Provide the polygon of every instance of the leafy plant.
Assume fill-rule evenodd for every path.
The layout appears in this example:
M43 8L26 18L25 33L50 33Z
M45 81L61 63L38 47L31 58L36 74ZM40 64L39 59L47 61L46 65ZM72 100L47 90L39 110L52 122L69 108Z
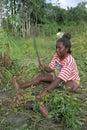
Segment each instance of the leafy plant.
M76 95L74 94L66 95L68 94L62 93L54 93L53 95L49 94L49 96L44 97L43 100L47 107L49 105L51 110L49 114L49 117L52 118L58 122L59 118L61 120L62 124L66 126L74 129L75 130L79 130L80 128L81 123L78 118L78 116L81 111L81 107L78 99Z

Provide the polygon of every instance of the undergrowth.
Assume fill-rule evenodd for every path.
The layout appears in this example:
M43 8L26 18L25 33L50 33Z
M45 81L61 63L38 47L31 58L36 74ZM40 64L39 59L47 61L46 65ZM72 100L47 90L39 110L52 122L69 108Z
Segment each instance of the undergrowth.
M49 118L53 118L57 123L59 119L60 121L61 119L61 123L65 126L67 126L67 128L72 128L74 130L80 130L82 124L79 119L79 115L81 112L81 105L78 99L78 96L74 94L68 94L68 95L65 93L64 92L60 93L59 94L58 89L56 93L55 91L53 95L53 93L51 94L49 94L43 98L44 104L47 106L45 107L50 107Z
M38 87L34 86L30 87L32 88L27 89L22 92L22 95L16 95L18 94L18 90L15 91L15 89L11 83L12 79L12 77L16 75L21 82L25 82L29 81L41 73L38 68L38 63L36 53L34 49L33 40L32 38L26 39L27 40L20 39L16 39L7 35L7 34L3 32L3 36L1 36L0 50L0 54L4 55L5 49L5 44L8 43L10 47L10 55L13 62L12 66L8 67L0 66L0 118L0 126L1 130L14 130L16 129L13 123L9 123L9 119L6 120L6 118L11 111L15 114L19 114L20 111L25 116L28 122L22 127L21 125L21 128L17 128L17 130L28 130L26 129L33 130L58 130L57 124L59 119L61 119L61 123L67 127L66 130L70 129L75 130L80 130L80 128L82 124L79 119L81 117L79 116L81 113L81 109L80 109L84 103L81 103L78 98L78 95L72 94L68 95L62 92L63 93L56 92L54 91L52 95L52 93L43 98L44 103L48 108L48 105L51 109L51 110L49 114L49 119L46 119L42 117L40 113L35 111L33 113L29 111L28 112L24 111L23 112L25 103L30 99L31 101L33 97L32 94L34 91L34 94L40 93L46 84L42 84L44 85ZM87 53L86 40L87 32L85 29L83 34L82 30L80 35L80 31L77 31L79 27L73 27L73 30L71 26L70 25L67 29L67 26L66 28L64 27L65 32L70 32L72 35L72 55L75 57L78 67L81 80L80 87L85 89L83 90L86 91L86 88L83 87L86 86L87 80L86 76L87 74ZM49 63L52 58L52 56L56 53L55 49L56 39L56 34L55 34L51 37L37 37L36 42L41 61L42 60L47 64ZM36 103L34 109L36 108L36 110L38 109L39 105L36 101ZM2 100L3 94L7 97ZM56 124L51 122L51 119L56 122ZM85 107L87 107L86 103L85 101ZM83 97L84 98L80 100L82 100L85 98ZM8 98L8 103L7 101Z

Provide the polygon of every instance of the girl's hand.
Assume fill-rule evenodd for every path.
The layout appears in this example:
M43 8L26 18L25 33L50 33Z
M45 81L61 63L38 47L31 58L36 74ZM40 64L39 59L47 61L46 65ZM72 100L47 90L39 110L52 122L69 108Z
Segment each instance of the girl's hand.
M40 62L39 67L41 70L45 70L45 64L42 62Z

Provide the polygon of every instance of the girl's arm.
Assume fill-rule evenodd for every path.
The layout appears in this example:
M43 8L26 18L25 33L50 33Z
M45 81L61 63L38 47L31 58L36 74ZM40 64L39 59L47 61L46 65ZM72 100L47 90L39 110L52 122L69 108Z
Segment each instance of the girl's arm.
M48 92L52 90L57 87L59 83L63 81L63 80L57 77L47 88L46 91Z
M41 100L42 96L43 97L49 92L55 88L56 88L59 83L63 81L59 78L56 78L44 91L40 94L35 97L39 100Z
M39 66L40 69L45 71L48 72L52 72L53 70L48 66L46 66L42 61Z

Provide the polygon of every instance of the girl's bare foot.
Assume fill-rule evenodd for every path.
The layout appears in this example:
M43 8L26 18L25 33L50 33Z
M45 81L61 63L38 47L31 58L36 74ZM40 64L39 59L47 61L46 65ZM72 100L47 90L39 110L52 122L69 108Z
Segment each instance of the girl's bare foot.
M12 83L15 88L20 88L19 84L17 83L17 79L15 75L12 80Z
M41 101L40 106L40 110L44 117L48 117L48 110L47 109Z

